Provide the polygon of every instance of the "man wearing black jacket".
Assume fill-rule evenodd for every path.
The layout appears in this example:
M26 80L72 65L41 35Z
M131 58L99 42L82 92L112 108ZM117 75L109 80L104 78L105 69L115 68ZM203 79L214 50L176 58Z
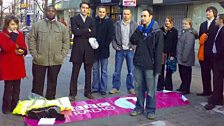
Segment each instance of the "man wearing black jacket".
M201 68L201 72L203 88L203 91L204 92L196 94L199 96L210 96L212 92L211 85L211 72L213 68L212 47L214 42L215 34L216 36L217 27L215 24L215 19L217 16L218 11L217 10L215 7L211 6L212 7L208 7L206 10L207 21L203 22L200 26L199 34L199 38L201 37L203 33L205 33L209 36L208 37L204 45L204 61L199 61L200 63Z
M113 22L106 14L106 9L104 6L100 6L99 8L98 6L98 15L95 19L96 29L96 38L99 44L99 48L95 50L94 51L95 61L93 65L93 72L92 91L94 93L98 92L102 95L106 95L108 79L107 67L108 65L108 59L110 55L110 43L111 43L114 31L114 27Z
M219 27L217 32L216 33L213 46L212 48L213 58L214 65L213 67L214 79L213 77L214 89L212 94L208 99L208 104L205 105L205 109L210 110L214 108L216 104L217 105L223 105L223 86L224 80L223 82L224 77L223 72L224 74L224 14L221 14L217 17L216 22L216 23Z
M136 90L137 100L135 108L130 114L131 116L135 116L143 113L145 109L147 114L147 118L151 120L155 118L156 104L156 98L155 94L156 88L156 84L158 79L158 75L160 74L162 66L162 62L163 42L163 34L159 27L157 22L154 19L152 14L152 10L146 9L142 11L141 17L141 21L142 25L138 26L138 27L130 39L132 44L137 45L137 47L134 56L134 70L135 86ZM145 94L147 94L146 99L146 108L144 109Z

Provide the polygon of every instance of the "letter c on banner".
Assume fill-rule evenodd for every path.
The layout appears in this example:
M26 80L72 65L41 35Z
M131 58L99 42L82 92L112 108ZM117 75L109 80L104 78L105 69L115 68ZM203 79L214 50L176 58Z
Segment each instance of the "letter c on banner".
M131 102L127 100L132 100L136 102L137 100L137 98L135 97L122 97L124 98L120 98L118 99L114 102L116 106L126 109L134 109L135 107L135 105Z

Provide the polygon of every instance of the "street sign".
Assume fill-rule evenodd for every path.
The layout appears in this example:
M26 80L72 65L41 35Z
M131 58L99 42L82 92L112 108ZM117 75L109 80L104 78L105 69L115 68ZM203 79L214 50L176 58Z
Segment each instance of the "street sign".
M26 14L29 15L33 15L34 14L34 10L29 9L29 10L26 11Z
M123 0L123 4L121 5L126 6L136 6L136 0Z
M21 5L20 3L20 8L22 9L26 9L27 8L27 4L26 3L22 3Z

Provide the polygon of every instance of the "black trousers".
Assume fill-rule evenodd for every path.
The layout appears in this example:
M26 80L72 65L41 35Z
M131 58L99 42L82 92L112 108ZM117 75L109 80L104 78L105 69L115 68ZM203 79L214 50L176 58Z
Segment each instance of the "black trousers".
M4 86L4 91L3 98L2 111L5 112L10 112L16 107L18 100L19 102L20 89L21 79L17 80L8 80L4 81L5 85Z
M166 71L166 75L164 78L165 65L162 65L162 69L161 74L158 79L157 90L159 91L164 89L164 86L166 90L171 90L172 91L173 90L172 75L172 71Z
M72 72L70 84L70 94L68 95L72 96L76 96L77 94L77 84L79 72L82 64L73 63L73 67ZM94 65L90 64L84 64L85 76L85 85L84 94L90 94L91 92L91 83L92 67Z
M205 61L201 61L199 62L201 67L201 73L203 88L203 93L207 94L211 94L212 93L211 82L211 72L213 69L213 62L211 58L211 60L205 59Z
M60 71L61 67L61 65L48 66L44 66L33 64L32 68L33 78L33 83L32 92L37 94L43 96L43 92L45 79L46 72L47 70L47 85L46 98L50 100L55 99L56 91L57 81L58 75Z
M220 69L220 65L224 65L221 62L215 59L214 61L213 78L214 89L212 94L208 99L208 103L210 103L216 105L223 105L223 84L224 80L223 82L224 77L223 72L224 74L224 70Z
M186 66L178 64L180 77L182 82L180 88L183 92L184 91L190 92L190 87L192 76L192 67L190 66Z

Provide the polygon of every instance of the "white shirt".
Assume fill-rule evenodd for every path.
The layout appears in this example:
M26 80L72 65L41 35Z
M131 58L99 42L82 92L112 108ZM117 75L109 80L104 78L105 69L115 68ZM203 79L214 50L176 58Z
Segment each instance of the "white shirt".
M207 20L207 30L209 30L211 24L214 19L213 17L211 20Z
M85 16L80 13L80 15L83 20L84 23L85 21L87 17L88 16Z
M217 51L216 47L215 42L219 33L223 26L222 24L221 28L220 26L217 32L214 40L213 47L212 51L214 54L218 52Z

